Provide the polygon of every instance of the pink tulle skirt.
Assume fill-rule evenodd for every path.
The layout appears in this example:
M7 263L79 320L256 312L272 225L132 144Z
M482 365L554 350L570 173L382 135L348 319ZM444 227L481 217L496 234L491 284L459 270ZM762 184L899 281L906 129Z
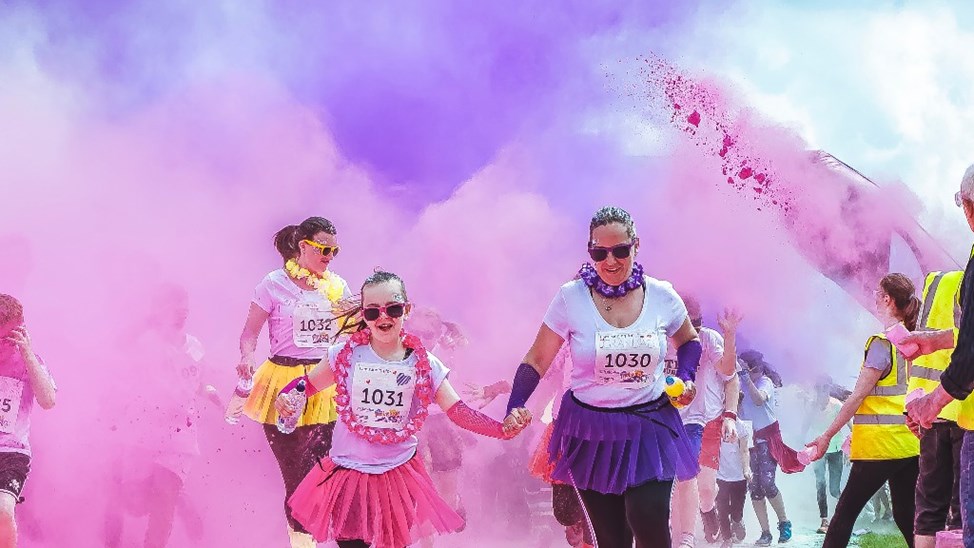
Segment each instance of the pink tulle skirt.
M549 454L548 449L552 435L554 424L553 422L547 425L537 446L528 464L528 468L531 475L549 484L556 483L560 483L553 479L551 475L554 469L554 464L549 461Z
M402 548L418 541L416 532L421 525L428 524L436 533L450 533L464 526L464 520L440 497L420 460L414 457L404 464L382 474L368 474L340 467L325 456L306 476L289 500L292 516L306 528L317 541L362 539L374 548Z

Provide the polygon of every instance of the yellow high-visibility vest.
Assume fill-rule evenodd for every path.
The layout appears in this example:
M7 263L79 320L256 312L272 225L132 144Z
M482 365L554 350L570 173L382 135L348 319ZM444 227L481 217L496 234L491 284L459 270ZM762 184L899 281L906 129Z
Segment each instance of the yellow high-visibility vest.
M876 386L863 401L853 419L851 450L850 459L855 460L888 460L912 457L919 455L919 440L907 427L904 413L909 374L909 362L900 359L894 347L890 343L891 365L889 373L878 381ZM884 335L878 333L867 340L865 350L867 354L871 345L879 340L888 341Z
M932 272L926 276L922 297L922 306L917 324L917 331L925 331L953 329L955 340L958 332L960 309L958 303L960 286L963 278L963 271L952 271L948 272ZM952 350L948 349L938 351L915 359L910 370L909 392L921 387L928 395L940 384L940 376L949 364ZM953 401L944 408L938 418L957 422L962 402Z

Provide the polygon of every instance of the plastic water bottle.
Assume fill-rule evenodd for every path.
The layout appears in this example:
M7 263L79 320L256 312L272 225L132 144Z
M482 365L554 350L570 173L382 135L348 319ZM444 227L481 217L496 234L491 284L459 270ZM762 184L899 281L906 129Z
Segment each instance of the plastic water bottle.
M664 391L671 399L672 404L679 409L684 406L677 404L675 400L681 396L682 396L686 388L685 384L680 378L672 376L666 376Z
M224 419L230 424L237 424L243 412L244 407L253 387L253 378L238 378L238 383L229 401Z
M286 418L278 415L277 423L277 427L280 432L286 434L292 433L295 429L303 411L307 400L305 380L301 380L293 389L282 395L296 411L292 416Z

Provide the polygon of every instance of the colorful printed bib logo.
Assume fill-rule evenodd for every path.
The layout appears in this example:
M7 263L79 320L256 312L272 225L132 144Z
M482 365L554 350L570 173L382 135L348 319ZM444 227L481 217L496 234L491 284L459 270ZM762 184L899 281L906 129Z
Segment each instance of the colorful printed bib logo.
M603 385L616 385L627 388L641 388L649 385L655 380L661 352L659 331L642 331L613 330L596 332L596 355L595 374L596 382Z
M383 428L399 430L405 426L412 403L416 384L415 372L412 367L401 365L362 363L356 363L352 384L351 397L353 415L358 422L368 427Z

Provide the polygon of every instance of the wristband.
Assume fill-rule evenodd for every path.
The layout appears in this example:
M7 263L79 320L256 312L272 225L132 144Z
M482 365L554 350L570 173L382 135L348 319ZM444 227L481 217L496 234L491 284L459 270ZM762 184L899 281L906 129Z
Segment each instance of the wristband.
M309 398L319 391L311 382L307 376L300 376L288 383L278 394L284 394L294 389L302 379L305 383L305 395Z
M737 413L728 410L724 410L722 414L722 418L727 419L733 420L737 421L738 417Z
M527 363L523 363L519 365L512 384L511 394L507 406L506 411L508 416L513 409L523 407L540 382L540 375L534 367Z

